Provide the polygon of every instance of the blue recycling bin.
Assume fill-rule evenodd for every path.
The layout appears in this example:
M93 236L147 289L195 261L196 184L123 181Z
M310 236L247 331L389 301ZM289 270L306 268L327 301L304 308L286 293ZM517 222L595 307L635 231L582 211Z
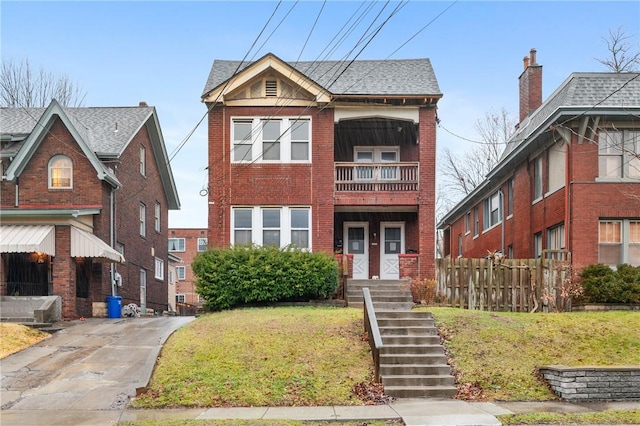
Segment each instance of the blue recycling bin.
M121 304L122 296L107 296L106 300L107 306L107 310L108 318L121 318Z

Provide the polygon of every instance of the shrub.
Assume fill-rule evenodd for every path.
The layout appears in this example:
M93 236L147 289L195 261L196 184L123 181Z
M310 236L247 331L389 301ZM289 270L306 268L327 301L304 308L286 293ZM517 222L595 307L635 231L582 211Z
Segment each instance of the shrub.
M235 246L227 249L212 248L197 255L192 264L192 268L197 278L196 287L199 294L206 300L205 307L211 310L221 310L244 304L265 304L284 301L304 301L327 298L335 292L338 284L338 268L335 260L332 256L322 253L310 253L289 247L282 249L270 246L259 247L253 246Z
M608 265L596 264L585 267L580 274L584 291L584 301L588 303L640 303L640 267L635 267L625 264L618 265L616 270L611 269Z

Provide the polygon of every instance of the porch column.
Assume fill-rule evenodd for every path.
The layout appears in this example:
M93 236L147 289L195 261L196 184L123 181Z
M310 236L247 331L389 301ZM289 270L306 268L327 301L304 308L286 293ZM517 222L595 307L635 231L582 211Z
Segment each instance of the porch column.
M77 318L76 300L76 286L75 261L71 258L70 253L71 238L70 235L70 226L55 226L55 233L56 256L52 258L52 270L53 294L61 297L62 301L62 319L73 319Z

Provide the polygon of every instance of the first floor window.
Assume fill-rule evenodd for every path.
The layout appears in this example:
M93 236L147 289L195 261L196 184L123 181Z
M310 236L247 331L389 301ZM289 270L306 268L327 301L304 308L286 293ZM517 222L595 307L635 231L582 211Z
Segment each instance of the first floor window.
M539 258L541 257L543 248L542 239L542 232L541 232L534 234L534 258L538 259Z
M474 213L474 236L478 236L479 234L480 227L479 224L479 211L478 207L474 207L473 211Z
M565 228L564 223L556 226L549 228L547 232L547 248L550 250L561 250L565 249ZM564 259L563 253L559 252L551 252L549 258L560 260Z
M256 207L236 207L232 209L233 244L243 244L272 245L280 248L289 245L299 248L311 249L310 232L310 209L306 207Z
M186 298L185 295L186 294L176 294L176 302L179 303L185 303Z
M155 258L155 272L154 276L156 279L163 280L164 278L164 262L163 260L159 258Z
M463 250L462 248L463 242L463 238L462 234L458 234L458 257L462 257Z
M198 252L202 252L206 251L208 242L207 238L198 238L197 241L197 250Z
M640 266L640 220L619 219L617 220L601 220L599 223L599 263L615 266L619 264L626 263L636 266Z
M471 212L467 212L465 216L465 233L469 233L470 231L471 216Z
M186 267L184 266L177 266L176 269L176 273L178 280L185 280L186 278Z

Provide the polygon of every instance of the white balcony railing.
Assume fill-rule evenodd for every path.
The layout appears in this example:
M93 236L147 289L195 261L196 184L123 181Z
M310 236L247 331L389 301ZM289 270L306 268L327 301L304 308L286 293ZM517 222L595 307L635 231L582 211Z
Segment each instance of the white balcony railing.
M335 191L418 191L419 163L361 163L341 162L335 164Z

